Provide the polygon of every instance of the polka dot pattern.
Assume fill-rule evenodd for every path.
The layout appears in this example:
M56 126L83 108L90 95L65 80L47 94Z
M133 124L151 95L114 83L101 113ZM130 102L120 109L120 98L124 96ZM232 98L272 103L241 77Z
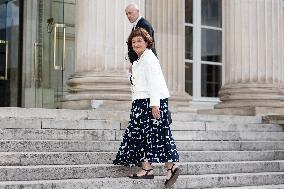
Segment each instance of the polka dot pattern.
M117 165L136 166L143 162L161 163L168 162L179 162L179 157L174 140L171 133L168 116L168 98L160 100L160 112L161 118L158 120L153 118L152 114L152 110L150 106L150 99L139 99L132 102L132 106L131 110L130 119L128 126L124 134L123 139L115 160L112 162Z

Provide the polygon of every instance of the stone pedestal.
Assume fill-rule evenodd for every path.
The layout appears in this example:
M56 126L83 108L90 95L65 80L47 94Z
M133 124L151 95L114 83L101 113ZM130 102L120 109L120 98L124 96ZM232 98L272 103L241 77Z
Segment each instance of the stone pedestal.
M76 109L88 109L92 108L92 104L97 108L124 108L128 110L129 105L131 102L130 83L127 78L128 76L128 68L130 64L125 61L125 56L127 53L127 48L126 41L131 30L131 26L124 12L125 8L129 3L133 2L139 5L141 9L141 13L144 14L144 0L129 0L123 1L103 0L79 0L76 5L76 59L75 72L67 82L69 94L65 95L63 101L63 108Z
M221 113L229 112L234 113L234 109L241 114L266 114L284 111L284 92L283 94L284 72L283 23L284 14L281 0L252 0L248 1L240 0L231 0L227 1L223 1L224 47L224 75L223 86L219 93L221 103L214 107Z
M267 116L263 116L262 119L264 123L271 124L278 124L284 126L284 115L265 115Z

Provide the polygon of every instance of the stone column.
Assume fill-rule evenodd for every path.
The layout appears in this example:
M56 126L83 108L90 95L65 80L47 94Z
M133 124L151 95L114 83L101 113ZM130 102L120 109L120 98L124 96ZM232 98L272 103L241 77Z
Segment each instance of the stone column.
M167 84L171 94L170 102L173 102L184 105L189 105L190 99L191 101L191 96L185 92L185 47L184 43L185 39L184 26L185 21L184 14L185 7L184 6L184 1L174 0L146 0L146 19L151 22L155 31L155 43L157 51L158 57L160 61Z
M283 8L281 0L227 0L223 1L224 41L224 73L223 86L219 93L222 102L214 108L221 109L234 109L241 113L240 110L243 110L243 114L251 114L251 115L276 112L284 112L284 97L283 93L284 71L283 25Z
M63 108L80 109L87 109L91 108L91 102L97 105L110 103L112 108L118 107L117 103L122 102L123 106L126 101L129 106L131 101L130 84L127 78L128 74L127 70L129 65L125 60L125 56L127 52L126 40L131 31L131 25L125 15L125 6L131 2L138 4L141 8L142 14L144 13L144 0L126 0L122 1L104 0L79 0L76 5L76 58L75 73L70 78L67 83L69 88L69 94L65 95L63 104ZM116 105L112 104L117 101Z

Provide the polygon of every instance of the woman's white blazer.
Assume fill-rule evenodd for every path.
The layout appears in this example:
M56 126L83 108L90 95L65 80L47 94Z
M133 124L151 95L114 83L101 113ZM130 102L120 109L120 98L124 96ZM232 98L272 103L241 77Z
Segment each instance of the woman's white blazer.
M160 106L160 99L164 99L169 97L170 96L162 71L159 61L155 55L150 49L146 49L137 61L134 61L132 67L132 99L133 101L137 99L145 99L150 98L150 106Z

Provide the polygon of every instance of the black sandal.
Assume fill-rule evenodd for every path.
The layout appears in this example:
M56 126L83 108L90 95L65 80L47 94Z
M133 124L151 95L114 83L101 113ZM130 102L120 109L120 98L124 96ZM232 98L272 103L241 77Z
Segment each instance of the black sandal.
M173 186L177 179L181 171L179 167L176 167L176 168L174 171L173 168L175 165L176 164L173 164L171 169L167 169L167 171L171 171L171 175L172 174L170 178L171 179L166 179L165 183L164 183L166 188L169 188Z
M146 173L144 175L140 176L139 177L136 173L130 176L128 176L129 178L134 179L154 179L154 175L148 175L150 171L154 170L152 169L147 170L143 168L141 169L144 170Z

